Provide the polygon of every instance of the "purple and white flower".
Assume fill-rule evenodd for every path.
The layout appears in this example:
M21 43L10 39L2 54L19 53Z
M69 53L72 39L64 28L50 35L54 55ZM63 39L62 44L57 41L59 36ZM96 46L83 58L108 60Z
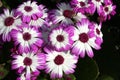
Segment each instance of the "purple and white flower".
M60 51L69 50L71 47L73 43L73 41L71 37L74 35L74 27L70 25L71 26L67 25L61 24L63 25L58 26L57 28L53 29L49 36L49 40L50 40L52 46L55 47L56 50Z
M38 76L40 72L39 70L41 70L45 68L46 58L45 54L41 53L27 52L29 53L24 53L20 54L22 53L18 54L14 54L12 57L15 59L12 61L12 69L17 69L17 71L20 75L21 73L21 77L17 78L20 80L32 80L30 79L31 77L31 76L35 75L33 76Z
M76 34L71 38L73 38L75 42L74 43L72 47L72 53L78 55L80 55L80 57L85 57L85 54L86 52L88 56L92 58L94 55L94 54L91 47L96 48L94 49L99 49L100 47L95 43L95 39L96 39L94 35L94 31L90 31L89 26L91 26L91 23L86 19L84 19L80 22L82 23L77 23L76 26L74 34Z
M103 35L101 30L102 24L99 24L99 26L96 22L94 29L94 31L96 38L95 42L99 45L101 45L103 42Z
M0 36L2 33L2 37L3 41L10 41L11 39L11 37L9 33L10 33L12 29L17 29L17 25L20 25L22 23L21 19L17 18L19 17L14 17L14 11L11 11L11 12L7 9L5 9L4 12L4 14L1 14L0 17Z
M95 8L94 4L87 0L72 0L71 3L71 4L76 12L80 12L84 14L84 13L88 13L93 14L95 12Z
M100 7L100 11L101 11L99 14L99 15L102 19L102 21L106 21L107 19L110 20L112 18L110 17L116 14L115 10L116 8L115 4L114 6L112 2L107 3L109 2L107 2L105 5Z
M46 6L40 5L39 4L39 9L41 12L41 17L34 17L34 19L31 19L29 25L36 26L36 27L40 27L47 23L46 20L46 19L48 16L47 10L48 12L47 8L44 7Z
M16 15L19 15L22 19L23 22L25 22L29 23L31 19L35 20L35 19L40 17L44 15L43 14L39 8L39 7L35 1L31 2L32 1L28 1L26 2L25 2L18 7L16 13Z
M23 24L18 27L21 27L17 30L15 30L15 29L11 31L11 34L13 38L15 45L18 46L18 51L23 52L27 52L31 51L31 50L36 52L42 45L43 41L41 38L42 34L38 31L39 30L35 28L37 27L26 25L28 24Z
M78 56L77 58L76 56L71 54L70 51L64 52L57 52L57 51L45 48L45 52L47 53L46 56L46 70L45 68L46 73L50 73L50 76L52 79L57 78L62 78L63 76L63 74L69 75L68 74L74 73L74 70L76 67L75 63L76 64L78 60Z
M74 24L74 21L71 19L74 19L76 21L83 19L81 18L86 18L86 16L85 15L81 13L77 14L70 5L71 4L61 3L57 5L58 9L55 9L49 12L51 13L49 13L50 17L49 15L50 20L53 20L53 23L58 24L56 23L67 24Z
M61 3L57 5L58 9L52 10L50 13L50 19L54 20L53 21L53 23L60 23L58 22L69 24L73 24L73 21L71 19L75 14L73 10L69 4L63 3Z

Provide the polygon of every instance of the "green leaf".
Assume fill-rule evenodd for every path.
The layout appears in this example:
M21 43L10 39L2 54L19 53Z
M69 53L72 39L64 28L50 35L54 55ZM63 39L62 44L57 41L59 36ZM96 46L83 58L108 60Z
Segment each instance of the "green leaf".
M72 74L70 74L67 78L67 80L76 80L76 77ZM68 79L69 78L71 79Z
M78 64L77 65L76 72L75 70L75 75L77 80L96 80L96 78L97 78L99 74L99 70L97 65L95 61L93 59L86 57L84 58L79 60Z
M5 78L8 73L8 70L4 68L4 67L0 65L0 80Z

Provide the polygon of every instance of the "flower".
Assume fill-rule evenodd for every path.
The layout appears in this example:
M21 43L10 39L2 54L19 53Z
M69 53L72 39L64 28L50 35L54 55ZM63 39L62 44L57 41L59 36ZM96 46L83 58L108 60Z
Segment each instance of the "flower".
M27 52L29 53L24 53L20 54L22 53L18 54L14 54L12 57L15 59L12 61L12 69L17 69L19 74L21 74L21 78L25 78L25 80L30 80L30 77L34 75L37 76L35 75L39 75L40 72L37 70L41 70L44 69L46 60L45 54L41 53Z
M87 0L71 0L71 4L76 12L79 12L84 14L87 13L93 14L95 11L94 12L95 8L94 4Z
M15 29L11 31L11 33L12 37L15 42L14 42L17 47L18 45L18 51L23 52L35 51L35 53L38 49L39 48L42 46L43 40L41 38L41 32L40 32L35 28L37 27L26 25L28 24L23 24L18 27L21 27L17 30L15 30Z
M53 29L49 36L49 40L50 40L52 46L55 47L56 50L60 51L69 50L71 47L73 43L73 41L71 37L75 34L74 33L73 34L74 30L73 26L65 25L64 24L57 27L58 28Z
M49 11L44 7L46 6L40 5L39 4L39 9L41 12L41 17L34 17L34 19L31 19L29 25L30 25L34 26L39 27L43 26L46 22L46 19L48 15L47 11Z
M74 12L73 8L69 5L71 4L61 3L57 5L58 9L53 9L55 10L50 11L49 15L51 15L49 17L51 21L52 19L53 23L58 24L56 23L67 24L74 24L74 21L72 19L76 20L75 21L83 19L81 18L86 18L86 16L81 13L78 14ZM80 19L78 19L79 16Z
M79 56L83 58L84 56L85 58L85 51L86 51L88 56L92 58L94 55L91 47L96 48L94 49L99 49L100 47L95 43L95 39L96 39L94 35L92 34L95 32L91 31L90 32L89 26L91 26L91 23L86 19L82 19L81 24L80 22L76 24L75 33L74 31L75 35L76 36L71 37L73 38L75 42L73 44L72 49L72 53L77 55L81 55Z
M14 13L12 10L11 13L8 9L4 9L4 14L1 14L0 17L0 36L2 33L2 37L3 41L10 41L11 39L11 37L9 33L10 33L12 29L17 29L17 25L19 25L23 22L17 17L14 17Z
M111 14L112 16L116 14L115 10L116 8L115 4L114 6L112 2L108 2L110 3L107 3L103 6L100 7L100 11L99 15L102 19L102 21L106 21L107 19L110 20L111 18Z
M64 52L58 52L54 50L51 50L47 48L44 49L47 54L46 55L46 70L45 68L46 73L50 73L50 77L53 78L62 78L63 77L63 73L67 75L68 74L69 74L73 73L75 68L76 68L76 65L75 64L77 63L77 59L78 59L75 55L71 55L70 51Z
M94 33L96 37L96 41L95 39L96 44L98 44L100 46L103 42L103 35L101 30L102 24L100 22L99 26L97 23L94 23Z
M39 7L35 1L31 2L32 1L28 1L26 2L25 2L18 7L16 12L16 16L17 15L21 16L22 21L25 22L29 23L31 19L35 20L35 19L40 17L44 15L43 14L40 10Z

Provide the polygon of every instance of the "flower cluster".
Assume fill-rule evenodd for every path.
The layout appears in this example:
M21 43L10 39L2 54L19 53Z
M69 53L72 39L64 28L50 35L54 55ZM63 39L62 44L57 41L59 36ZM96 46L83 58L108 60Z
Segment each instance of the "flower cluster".
M44 70L46 73L50 74L50 78L53 79L57 78L61 78L64 76L62 75L67 75L75 72L76 65L78 61L79 58L84 58L86 54L91 58L95 55L92 49L96 49L97 50L101 49L101 45L103 42L103 35L101 30L102 26L102 22L110 19L111 15L115 15L115 10L116 6L114 5L113 4L111 0L73 0L69 3L61 3L57 4L57 8L50 10L48 10L45 6L34 1L29 1L22 3L24 4L19 5L17 9L9 11L8 9L5 9L3 14L0 15L0 34L2 37L3 42L8 42L13 41L14 43L14 51L12 51L12 70L16 70L16 71L19 76L16 80L36 80L38 75L40 74L40 70ZM96 13L97 13L99 18L99 23L89 20L89 15L92 16Z

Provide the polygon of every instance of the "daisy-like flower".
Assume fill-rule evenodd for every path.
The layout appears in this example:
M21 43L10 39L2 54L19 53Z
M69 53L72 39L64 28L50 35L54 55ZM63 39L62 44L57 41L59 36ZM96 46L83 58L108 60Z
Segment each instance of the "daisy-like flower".
M101 22L99 25L97 23L93 23L93 26L91 26L91 30L95 32L91 35L97 36L96 37L95 43L100 46L101 46L101 45L103 42L103 35L101 30L102 24Z
M111 18L111 14L112 16L116 14L115 10L116 8L116 6L111 3L113 2L110 2L106 4L105 5L100 7L101 12L99 13L100 17L104 18L101 20L106 21L107 19L110 20Z
M40 72L38 71L44 69L46 61L46 57L45 54L41 53L28 52L28 53L17 54L13 55L14 60L12 62L12 69L17 69L18 73L21 74L21 77L18 79L23 80L32 80L30 79L31 77L31 76L35 75L33 76L39 75Z
M68 4L64 3L61 3L57 5L58 9L52 10L49 15L51 16L49 16L51 21L52 19L54 24L55 22L55 24L58 23L64 24L62 23L69 24L74 24L74 21L73 23L72 19L76 20L75 16L78 15L76 16L81 16L78 18L82 19L80 18L85 18L85 15L81 14L77 15L77 13L75 13L72 7Z
M82 19L81 23L77 23L76 26L74 34L76 36L73 36L74 41L75 41L72 47L72 53L76 55L81 55L79 56L83 58L84 56L85 58L85 54L86 52L88 56L92 58L94 55L91 47L96 48L94 49L99 49L100 47L95 43L95 39L96 39L94 35L91 35L95 32L91 31L90 32L89 26L92 24L86 19Z
M16 16L17 15L23 16L21 17L23 22L25 22L29 23L31 19L35 20L35 19L40 17L44 15L42 13L39 8L39 7L35 1L31 2L32 1L29 1L25 2L19 6L16 12Z
M46 56L46 70L45 68L46 73L50 73L50 76L52 79L57 78L62 78L65 73L66 75L69 74L74 73L74 68L75 70L76 66L75 64L77 63L78 57L76 57L76 56L71 54L70 51L64 52L58 52L54 50L52 50L45 48L45 52L47 53Z
M7 9L5 9L4 12L4 14L1 14L0 17L0 36L2 33L2 37L3 41L10 41L11 39L11 37L9 33L10 33L12 29L17 29L17 25L20 25L22 21L20 21L22 20L17 17L14 17L14 13L12 10L11 12Z
M40 5L39 4L39 9L41 12L41 17L37 18L39 17L34 17L34 19L31 19L30 23L28 24L30 25L39 27L44 26L42 25L46 23L46 19L48 15L47 11L49 11L44 7L46 6Z
M57 28L53 29L49 36L49 40L50 40L52 46L55 47L56 50L60 51L69 50L71 47L73 43L73 41L71 37L75 34L74 33L73 34L74 30L73 26L69 25L71 26L67 25L61 24L63 25L58 26Z
M27 52L31 50L36 52L37 51L40 46L41 48L41 46L43 42L41 38L42 35L41 34L36 27L27 25L28 24L23 24L18 27L21 27L17 30L15 30L15 29L11 31L11 35L12 35L14 42L15 40L15 45L18 46L18 50L21 52Z
M76 12L86 13L85 12L92 14L95 12L94 9L95 11L94 7L95 9L94 4L90 3L90 1L86 0L72 0L71 3L71 4Z

